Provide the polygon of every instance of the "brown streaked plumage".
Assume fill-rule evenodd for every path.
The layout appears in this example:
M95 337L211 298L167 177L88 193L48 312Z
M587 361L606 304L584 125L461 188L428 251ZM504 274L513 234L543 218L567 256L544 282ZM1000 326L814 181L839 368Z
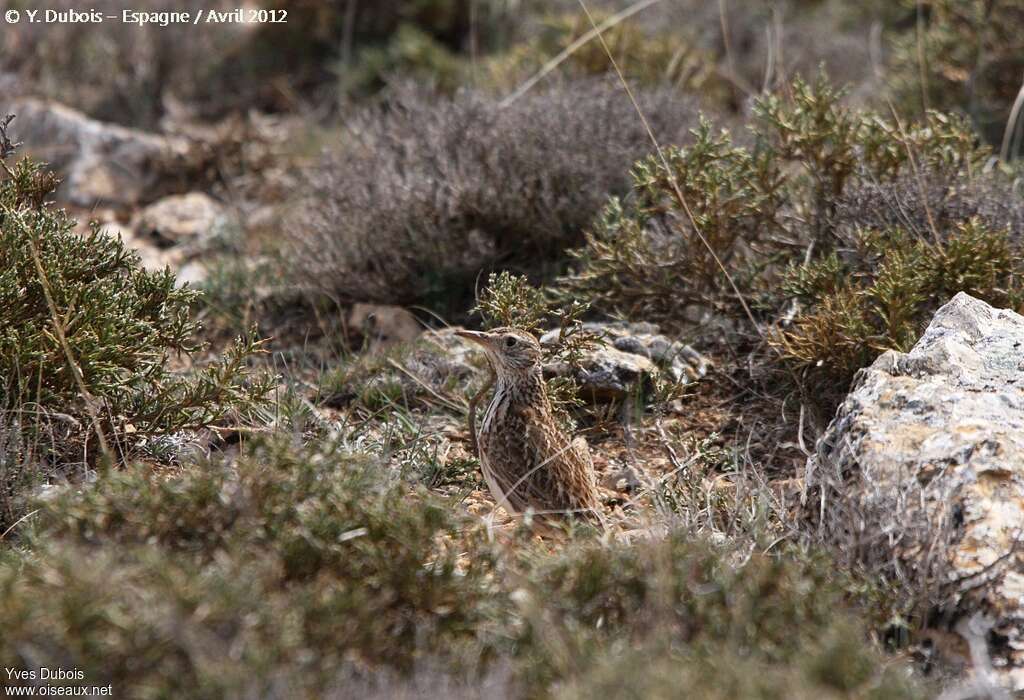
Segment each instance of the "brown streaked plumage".
M478 439L479 457L484 478L496 501L513 515L531 509L542 518L573 513L589 519L600 520L598 495L592 462L586 442L582 437L572 440L557 426L545 389L541 366L542 352L537 340L531 334L512 328L499 328L490 332L458 331L458 335L470 339L483 347L495 373L495 390L484 416Z

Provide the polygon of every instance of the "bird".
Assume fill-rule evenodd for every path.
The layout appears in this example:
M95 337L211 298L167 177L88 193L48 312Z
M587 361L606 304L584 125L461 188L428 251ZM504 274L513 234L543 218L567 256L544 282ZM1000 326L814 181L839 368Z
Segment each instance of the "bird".
M542 371L542 352L540 344L531 334L521 329L503 327L487 332L460 330L456 334L481 346L494 372L494 393L485 412L476 445L484 479L496 502L512 516L530 511L544 523L570 514L592 522L601 522L598 490L592 461L586 440L580 436L573 440L559 427L546 391ZM471 410L470 421L475 421ZM475 426L471 424L471 436Z

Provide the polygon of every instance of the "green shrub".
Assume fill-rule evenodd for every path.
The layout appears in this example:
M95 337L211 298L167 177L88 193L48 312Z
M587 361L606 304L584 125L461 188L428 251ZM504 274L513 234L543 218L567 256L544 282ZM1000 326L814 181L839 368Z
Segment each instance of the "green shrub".
M501 48L520 31L523 18L537 1L503 0L388 0L372 3L326 3L315 0L263 0L262 7L288 13L286 22L262 24L233 52L219 53L204 74L205 84L178 87L178 92L185 92L202 106L219 106L221 113L231 106L255 106L270 110L291 110L296 106L295 95L318 103L333 99L339 89L344 99L359 99L374 95L397 79L424 81L447 95L453 93L473 76L474 60ZM279 81L287 81L289 90L281 91Z
M778 558L756 554L741 561L677 531L662 539L622 545L581 544L545 558L537 565L516 601L528 624L526 631L534 684L558 683L565 697L849 697L918 697L914 684L895 669L879 672L879 655L864 643L864 628L844 611L849 609L842 579L826 562L793 550Z
M695 24L681 25L663 21L655 26L642 22L645 12L640 17L613 25L601 34L620 69L631 81L650 86L668 87L699 95L710 104L724 104L731 95L731 88L716 67L718 57L699 41L699 30ZM593 29L577 4L571 4L569 12L539 16L527 39L492 56L484 65L488 80L504 92L511 93L575 40ZM612 66L601 40L592 39L569 54L559 67L558 74L569 79L602 75L612 72ZM598 26L612 15L610 11L594 8L591 13ZM658 7L646 11L657 13Z
M860 645L857 628L841 623L829 629L818 643L803 650L806 657L791 665L767 663L749 655L716 648L696 652L655 643L614 650L600 657L594 666L565 686L558 696L567 700L600 697L628 698L638 700L668 700L681 697L698 697L710 700L796 698L801 700L861 698L903 700L928 696L920 687L895 668L878 668L879 660Z
M900 107L911 113L932 109L961 112L968 115L988 143L1000 144L1012 104L1020 89L1024 66L1024 38L1017 29L1024 21L1024 4L1018 0L936 0L921 4L906 0L904 4L913 15L921 5L920 21L911 22L895 37L890 81Z
M365 44L385 40L400 31L403 26L416 27L453 50L467 50L472 32L480 50L486 51L501 43L507 33L514 31L521 15L535 10L539 0L486 0L476 3L469 0L383 0L373 4L360 4L352 9L352 32ZM329 7L315 1L309 3L310 8L319 10L321 23L325 14L331 14L338 24L343 20L341 8ZM311 25L308 29L315 29L317 25ZM322 30L325 35L331 34Z
M342 90L347 93L366 93L383 88L388 79L399 75L403 79L416 79L426 81L440 92L451 95L462 83L467 67L455 53L431 36L413 25L403 24L384 44L368 47L360 51L353 66L339 70Z
M103 23L30 23L27 18L0 38L0 68L20 90L62 101L97 118L148 129L166 126L167 104L183 103L191 114L217 119L237 110L293 111L300 103L336 99L338 83L359 97L380 88L397 70L420 76L436 73L447 77L445 88L457 87L473 50L483 55L497 49L517 34L527 9L517 0L432 0L332 3L315 0L261 0L246 7L244 12L267 10L276 12L275 21L259 23L135 24L108 21ZM168 0L143 0L130 9L148 13L182 11ZM119 15L125 9L121 3L99 0L89 8L106 15ZM230 12L239 7L225 0L218 0L190 10ZM81 11L81 4L68 0L57 0L46 7L60 12ZM24 12L37 4L26 0L13 0L2 5Z
M842 94L822 75L811 83L796 79L787 95L766 95L756 103L751 147L735 146L727 134L714 135L706 122L695 133L695 143L687 149L666 148L667 172L659 157L650 157L633 168L633 192L623 201L613 198L587 234L586 246L571 252L577 263L573 272L560 283L566 293L590 300L599 310L665 323L685 323L692 305L738 313L734 290L721 270L723 266L743 294L754 297L768 290L768 307L778 302L774 281L781 262L792 258L826 256L845 241L842 215L848 215L851 202L869 186L882 187L927 177L950 183L969 183L980 177L988 150L977 146L976 138L963 120L933 112L920 124L904 125L871 112L855 110L842 101ZM889 204L901 214L900 201ZM695 235L694 222L705 240ZM950 198L957 191L947 187Z
M755 104L751 146L738 146L703 123L689 148L664 148L668 168L654 155L633 167L633 191L624 199L612 198L586 235L586 245L572 251L575 268L558 282L562 298L586 301L597 311L685 330L714 314L729 319L739 343L753 335L770 338L771 353L756 360L774 386L768 392L793 390L795 379L828 410L855 372L887 348L910 349L932 313L957 291L965 291L1000 306L1019 307L1019 268L1015 260L1024 236L1024 202L1003 170L986 167L992 151L981 144L965 119L930 111L922 122L908 124L848 105L822 74L813 83L796 79L786 95L765 95Z
M459 557L472 543L448 508L423 491L411 491L393 477L379 460L351 453L336 444L297 449L284 441L250 444L234 466L222 461L188 467L170 478L155 476L144 466L129 468L77 493L68 489L46 504L24 531L32 554L8 554L0 567L1 658L6 667L76 666L92 684L113 683L117 692L137 697L219 697L245 691L264 696L283 683L297 695L321 695L345 672L381 666L411 671L420 656L435 653L455 663L462 645L484 654L489 644L488 622L502 604L501 597L489 597L492 566L485 547L473 548L470 558Z
M654 321L674 318L689 304L714 303L727 288L719 263L736 275L749 263L753 245L780 226L777 217L782 200L782 178L770 156L734 146L727 131L714 136L710 123L702 121L691 148L666 148L667 169L658 156L651 156L637 164L632 171L633 192L627 203L613 198L586 236L586 246L571 252L576 261L575 273L560 281L567 295L585 298L602 310ZM704 238L703 242L694 230L694 222Z
M627 19L604 30L603 37L617 63L631 83L652 86L670 86L684 94L699 94L704 104L738 115L747 114L750 100L763 91L782 88L794 75L811 74L822 65L843 84L853 84L860 95L869 96L878 92L877 57L868 38L876 26L887 26L903 18L906 12L891 2L848 3L841 0L753 0L725 4L695 0L676 0L648 5ZM532 11L524 12L512 44L483 60L484 78L509 94L549 61L593 28L575 0L548 0ZM602 43L595 38L572 51L545 80L605 74L612 69ZM598 24L631 5L619 2L588 2L590 13Z
M189 315L196 291L176 287L171 271L147 272L121 240L102 233L95 227L84 236L74 232L74 220L44 202L57 179L25 158L0 175L0 254L5 262L0 274L0 408L5 426L20 434L17 451L4 453L0 524L9 516L13 482L29 463L51 468L74 464L94 465L105 442L109 457L131 455L143 442L180 432L220 425L260 400L269 388L266 380L250 381L246 358L258 348L254 343L236 342L219 361L185 376L168 370L172 355L197 351L196 324ZM10 144L0 129L5 158L10 155Z
M757 108L761 139L780 159L801 169L789 177L790 205L801 224L791 230L802 240L810 240L813 254L791 267L771 293L778 308L797 312L771 340L784 364L794 367L827 409L838 399L855 372L887 349L909 350L934 311L958 291L965 291L1000 306L1016 307L1020 303L1019 270L1013 259L1024 229L1024 206L1005 175L984 169L992 151L980 143L964 118L930 111L922 122L906 125L869 112L855 112L840 104L838 95L821 77L814 85L796 81L790 106L777 98L767 98Z
M975 218L942 232L940 240L895 229L859 232L855 249L790 268L783 283L784 294L800 303L802 310L790 327L782 330L772 340L785 360L818 389L818 395L835 402L846 389L855 372L888 348L907 352L921 334L936 309L961 290L1001 308L1021 309L1024 297L1021 239L1011 239L1008 230L992 230Z
M792 166L787 179L788 202L796 219L789 232L813 241L826 254L836 243L832 228L843 223L836 214L838 205L848 191L866 183L876 184L910 176L969 180L981 172L990 150L978 144L977 136L966 121L954 115L929 111L922 121L908 125L870 111L855 110L843 102L844 91L833 88L823 73L812 83L796 78L787 96L767 95L756 103L754 132L764 157L778 160L776 167Z

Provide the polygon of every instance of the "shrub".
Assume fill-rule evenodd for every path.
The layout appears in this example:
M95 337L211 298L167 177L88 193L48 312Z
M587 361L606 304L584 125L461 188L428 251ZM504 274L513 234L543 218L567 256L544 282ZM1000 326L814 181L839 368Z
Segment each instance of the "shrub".
M520 16L535 9L539 0L488 0L475 6L470 0L383 0L377 3L360 5L352 9L353 14L351 31L366 44L387 39L406 27L417 27L453 50L465 50L473 32L480 49L485 50L501 42L504 34L515 27ZM338 10L331 8L327 12L341 14ZM317 7L323 4L312 2L312 6Z
M381 89L388 78L399 76L406 80L415 79L426 81L440 92L451 95L462 82L465 65L456 54L430 35L413 25L402 24L386 43L361 49L352 67L342 68L340 78L342 90L347 93L365 93Z
M693 652L684 647L674 648L656 642L625 648L616 648L598 656L593 665L567 683L558 697L568 699L598 697L646 698L665 700L682 696L724 700L734 698L876 698L908 699L928 696L919 685L893 668L878 668L879 660L857 640L858 630L847 623L839 623L824 632L820 640L803 650L804 658L794 664L776 664L726 649L714 648Z
M733 145L727 131L713 136L710 124L704 120L696 131L694 145L685 149L667 147L664 164L658 156L651 156L633 167L633 196L625 203L613 197L586 237L586 246L571 252L576 261L575 273L560 280L565 293L587 299L603 310L649 320L666 320L677 316L687 304L714 303L727 287L719 263L735 274L745 266L754 245L780 226L776 219L782 200L780 175L771 159ZM694 222L704 240L694 231Z
M527 623L526 633L534 684L558 683L566 697L620 696L639 697L773 697L869 697L891 693L915 698L917 689L893 669L879 673L878 654L863 642L863 628L838 610L849 609L842 579L825 561L792 550L779 559L756 554L738 564L726 550L717 550L676 531L661 539L621 545L580 544L540 560L516 601Z
M352 122L347 143L334 148L308 176L312 197L298 204L298 220L285 229L292 281L314 293L336 299L427 305L443 313L462 313L469 305L478 274L500 267L542 275L557 271L566 247L580 242L581 232L608 195L625 191L628 165L650 149L648 137L621 89L612 83L589 81L528 95L504 109L481 94L463 93L452 100L436 100L406 88L392 97L385 111L370 109ZM664 92L641 97L658 135L674 139L693 114L688 104Z
M189 467L169 478L154 477L146 467L133 467L79 493L67 490L42 507L32 524L31 555L11 555L0 566L0 619L4 628L0 657L7 667L76 666L93 685L113 683L117 691L137 697L220 697L236 693L322 695L347 672L355 676L380 665L410 671L421 654L437 652L451 664L459 660L460 644L486 654L489 620L503 599L491 596L487 575L493 569L485 547L473 548L471 558L459 559L464 547L473 545L447 507L424 492L405 489L377 459L347 452L339 444L297 449L284 441L250 444L235 466L219 461Z
M687 149L665 148L668 171L657 157L650 157L633 168L633 192L624 201L613 198L587 234L586 245L570 253L577 261L574 271L560 282L564 292L590 300L600 310L664 323L681 324L693 318L690 307L715 308L737 315L736 296L716 257L745 296L766 295L760 306L777 305L776 272L786 258L826 256L844 241L840 209L866 188L927 176L960 185L979 176L988 151L976 145L976 138L963 120L932 112L923 123L906 126L871 112L855 110L842 102L842 95L822 74L813 83L795 79L787 96L767 95L756 103L751 147L735 146L727 134L715 135L706 123L696 131L694 144ZM695 234L694 222L706 241Z
M834 693L856 698L895 689L915 698L915 685L892 669L877 670L882 660L855 619L847 582L823 559L791 550L779 557L712 547L682 531L627 545L569 536L559 548L513 535L514 549L493 543L483 528L458 515L455 504L403 483L381 460L334 442L301 448L282 438L251 442L234 464L219 458L161 478L144 467L127 469L82 490L65 489L39 505L39 513L21 528L23 551L0 551L0 660L6 667L75 666L95 685L109 684L133 697L256 695L325 696L384 677L400 687L436 666L455 684L473 687L503 669L510 696L577 696L591 689L618 687L615 672L639 650L650 656L658 672L643 680L630 671L621 679L655 691L672 662L683 691L709 688L709 673L722 688L750 688L752 670L781 695Z
M842 102L844 92L831 86L823 72L812 84L798 78L793 82L789 96L767 95L755 105L755 134L766 158L772 158L795 167L787 179L789 203L797 222L791 232L811 240L826 254L835 243L832 227L841 222L836 215L838 204L848 190L866 183L888 182L902 176L945 178L950 181L972 178L981 171L990 150L977 144L977 136L966 121L953 115L930 111L921 122L905 125L897 119L887 119L874 112L855 110Z
M784 293L804 306L791 327L780 332L773 340L785 361L792 364L817 390L817 396L835 404L841 397L857 369L869 364L876 356L889 349L907 351L915 343L936 309L961 290L1001 308L1021 309L1024 297L1021 239L1011 237L1007 229L991 229L975 218L941 231L938 241L929 235L912 234L900 229L863 230L855 237L855 248L789 269L783 285Z
M258 402L268 389L267 381L250 382L246 359L258 346L240 340L216 363L184 377L168 370L172 354L193 352L200 348L193 338L198 325L190 319L190 305L198 294L187 288L177 288L171 271L147 272L119 239L103 234L95 226L85 236L74 233L74 220L44 202L58 181L27 158L10 167L3 163L4 176L0 178L0 252L5 263L0 275L0 412L4 426L22 434L16 452L4 454L0 525L10 516L13 477L13 464L26 465L38 462L53 467L75 463L94 464L104 442L124 457L145 441L183 431L224 424L232 415ZM4 130L0 124L4 159L13 150Z
M588 310L587 304L577 301L562 305L544 290L533 287L525 277L512 275L505 271L498 274L492 273L473 311L481 316L484 328L509 327L519 328L536 335L550 329L558 331L557 341L548 349L556 349L557 354L548 359L572 362L578 359L580 353L596 340L591 332L584 329L581 319Z
M756 103L750 146L736 146L727 134L717 135L704 123L690 148L664 148L668 168L653 155L633 167L633 190L625 199L612 198L587 233L585 246L571 251L576 266L556 287L563 298L589 302L594 310L685 331L711 320L731 338L728 351L752 349L751 363L766 395L799 390L813 417L828 414L856 371L885 349L912 346L933 310L960 289L998 305L1016 308L1020 301L1018 256L1024 212L1016 186L1000 168L988 168L991 150L982 146L964 118L930 111L923 121L909 124L848 106L823 75L812 82L796 79L787 95L767 95ZM768 343L747 344L752 337L769 339ZM705 240L694 234L695 221Z
M716 68L717 56L700 43L697 23L681 25L667 21L668 9L654 7L627 21L615 24L603 32L602 36L620 69L631 81L650 86L669 87L701 96L711 104L724 104L731 95L731 88ZM571 4L568 12L540 15L527 39L492 57L485 65L489 81L510 93L578 38L592 30L592 26L577 4ZM592 39L569 54L559 66L559 75L574 78L599 76L612 72L612 66L601 40ZM609 11L595 8L592 12L595 23L600 24L612 16ZM663 21L653 26L642 21L647 13L658 15Z
M1024 240L1024 200L1014 183L998 172L979 174L969 178L929 170L916 177L908 173L886 181L862 180L849 187L836 202L832 229L841 247L851 247L859 230L901 228L921 238L934 238L933 229L943 233L974 217L991 229L1008 229L1008 235L1014 241Z
M455 90L470 73L470 55L490 53L517 31L522 15L528 11L521 3L502 0L475 2L468 0L421 0L347 4L269 0L263 5L288 11L288 23L262 25L246 53L250 77L242 82L255 86L265 81L260 70L286 76L293 90L296 86L304 94L333 96L339 86L344 95L359 98L377 92L397 76L426 81L447 94Z
M1021 87L1021 77L1024 73L1024 39L1016 29L1024 20L1024 4L1016 0L995 3L985 0L935 0L922 5L919 22L911 22L895 37L890 81L899 104L905 111L920 112L929 109L966 113L988 143L998 144L1003 136L1011 106ZM911 13L917 9L914 2L905 2Z
M820 78L816 85L796 82L792 107L781 107L778 98L767 98L758 108L763 137L779 157L802 168L801 174L790 177L791 203L805 231L800 237L813 243L804 263L791 266L774 293L776 306L797 313L772 340L781 360L808 381L813 395L830 411L856 371L887 348L906 350L914 344L932 312L961 289L1003 307L1019 305L1018 268L1011 258L1019 243L1024 211L1011 183L999 172L986 172L985 165L990 155L963 118L930 111L922 122L908 125L867 112L853 112L838 103L838 96Z
M822 64L842 83L854 84L859 94L869 95L878 90L875 60L869 38L878 21L888 25L904 16L905 10L884 2L849 3L838 0L807 2L800 0L751 0L741 3L710 3L699 0L677 0L652 4L603 32L604 39L619 66L632 83L671 86L687 93L700 94L706 105L745 115L753 98L764 91L783 87L793 75L812 74ZM549 60L593 28L577 2L548 0L542 12L527 13L517 34L521 39L503 51L495 52L483 62L488 80L510 93ZM599 75L612 70L601 41L591 40L569 54L556 71L561 76ZM627 5L614 2L590 2L587 7L598 24Z

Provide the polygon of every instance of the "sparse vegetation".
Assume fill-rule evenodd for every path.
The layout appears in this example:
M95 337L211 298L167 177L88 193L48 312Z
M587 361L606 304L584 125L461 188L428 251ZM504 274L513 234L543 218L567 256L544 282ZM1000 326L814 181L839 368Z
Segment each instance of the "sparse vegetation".
M334 3L265 1L255 7L288 11L288 22L197 26L11 22L1 39L0 86L7 94L51 97L94 116L80 142L89 159L118 161L102 120L137 127L123 142L165 131L182 153L152 169L162 191L208 193L231 217L230 241L195 231L149 241L134 206L60 209L57 174L15 153L0 127L0 666L79 668L92 683L131 697L675 697L916 698L935 695L955 674L923 642L939 621L926 586L912 586L890 557L850 557L843 538L824 539L807 508L828 512L807 460L856 373L884 351L910 349L937 309L960 290L1000 307L1024 311L1024 206L1018 165L1021 123L1005 124L1019 89L1021 0L842 3L838 0L742 2L587 0L595 23L613 20L599 42L577 0L433 0ZM537 530L493 507L465 423L488 376L484 355L446 327L450 322L486 329L514 325L544 339L545 361L576 365L605 336L600 373L659 373L640 390L598 405L568 377L546 383L561 421L589 441L608 527ZM614 72L612 58L633 92L660 151ZM139 11L178 11L162 0L144 0ZM995 157L1004 133L1009 160Z
M587 304L578 301L561 304L550 298L542 290L532 287L526 278L513 276L504 271L500 275L490 274L487 286L473 311L480 313L485 328L506 327L521 328L536 335L548 329L557 330L555 340L542 346L546 363L564 363L571 367L577 367L583 353L601 343L601 338L594 332L585 328L582 321L589 308ZM583 405L578 386L570 375L550 379L546 384L546 390L556 412L566 423L570 424L569 410Z

